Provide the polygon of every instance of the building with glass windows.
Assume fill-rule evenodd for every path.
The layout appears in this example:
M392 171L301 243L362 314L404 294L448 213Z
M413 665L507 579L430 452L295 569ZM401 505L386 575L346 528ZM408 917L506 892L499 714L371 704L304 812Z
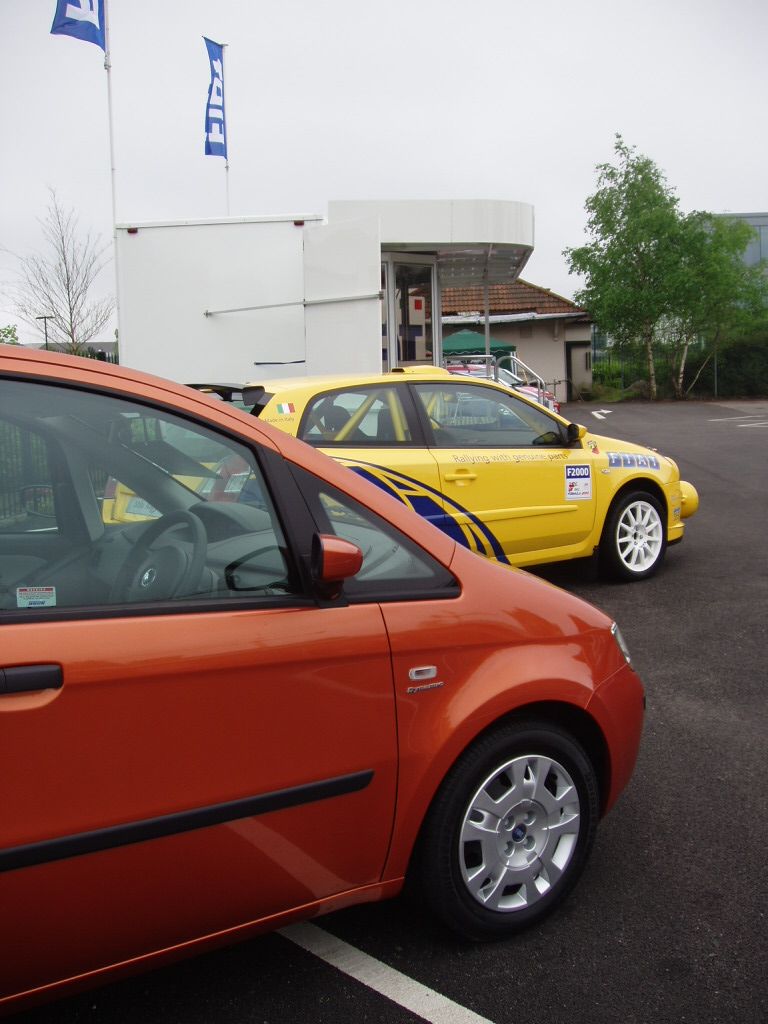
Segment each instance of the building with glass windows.
M761 213L732 213L718 215L743 221L751 226L755 231L755 235L745 250L743 257L745 263L749 266L754 266L764 260L768 262L768 212Z

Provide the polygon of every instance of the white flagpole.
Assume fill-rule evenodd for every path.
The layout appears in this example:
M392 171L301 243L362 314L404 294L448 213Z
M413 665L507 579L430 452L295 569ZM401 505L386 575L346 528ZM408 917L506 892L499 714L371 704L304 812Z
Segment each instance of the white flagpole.
M225 158L225 180L226 202L226 215L229 219L230 213L229 173L228 149L229 143L229 134L228 125L225 121L225 130L226 134L225 138L227 147L227 155ZM226 91L227 89L225 70L225 50L229 44L222 44L222 81L224 82L225 96L224 101L226 106ZM226 107L225 105L225 118L226 116Z
M104 15L105 49L104 66L107 78L108 127L111 176L112 230L113 238L113 255L115 271L115 310L117 326L117 340L119 353L120 333L120 314L119 289L120 285L118 267L117 235L116 228L116 177L112 97L110 39L108 11L108 0L104 0Z
M108 0L104 0L104 11L105 49L104 66L107 76L107 91L110 159L111 175L112 210L113 228L116 223L115 161L112 96L111 77L111 69L110 40L108 10Z

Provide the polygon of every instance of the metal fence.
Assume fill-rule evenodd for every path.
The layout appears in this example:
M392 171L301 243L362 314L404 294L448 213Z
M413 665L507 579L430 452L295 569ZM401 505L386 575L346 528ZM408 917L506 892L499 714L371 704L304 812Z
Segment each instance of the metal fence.
M6 523L29 514L52 515L52 493L45 449L42 440L11 424L0 424L0 522Z
M594 351L592 364L593 380L606 386L624 389L639 381L648 381L648 366L645 352L637 350L627 350L607 349ZM667 356L655 355L656 377L671 375L671 359Z
M119 356L117 352L107 352L102 349L95 349L89 346L85 354L87 357L113 364L119 364Z
M30 517L50 517L54 514L53 495L45 445L42 439L9 423L0 423L0 524L7 529L15 523ZM119 362L119 355L90 347L84 353L87 357L114 364ZM92 471L92 476L99 475Z
M611 348L603 350L594 350L592 357L592 371L593 383L609 389L632 390L642 393L647 387L649 377L647 355L643 349L635 348L618 350ZM654 363L658 397L672 397L674 393L673 381L676 371L673 349L660 347L654 351ZM704 357L699 349L689 350L684 377L684 388L693 381ZM708 390L709 376L698 381L704 391Z

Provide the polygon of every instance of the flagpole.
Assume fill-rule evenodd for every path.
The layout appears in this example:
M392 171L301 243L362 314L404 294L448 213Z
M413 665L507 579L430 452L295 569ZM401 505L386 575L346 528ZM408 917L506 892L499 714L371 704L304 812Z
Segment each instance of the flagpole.
M116 227L117 220L116 213L116 169L113 122L113 109L112 96L110 39L108 9L108 0L104 0L104 17L105 49L104 66L107 78L108 127L111 180L112 227L113 243L113 255L115 271L115 311L117 327L117 352L119 356L120 331L120 313L119 291L120 285L118 267L117 234Z
M230 213L229 171L228 150L228 133L226 138L227 152L227 156L225 156L225 182L226 204L226 215L229 219ZM222 81L226 83L225 70L225 50L229 44L222 44ZM224 102L226 103L226 97Z
M111 189L113 252L115 268L115 313L117 325L117 335L119 343L119 283L116 221L116 178L111 76L110 38L108 20L108 0L87 0L87 7L80 3L70 3L65 0L57 0L51 33L57 35L66 35L98 46L104 53L104 67L107 74L107 96Z

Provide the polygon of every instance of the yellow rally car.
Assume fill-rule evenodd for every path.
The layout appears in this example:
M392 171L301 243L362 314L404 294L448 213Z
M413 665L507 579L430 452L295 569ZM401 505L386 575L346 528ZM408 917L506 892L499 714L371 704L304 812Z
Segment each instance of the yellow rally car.
M667 545L682 540L685 520L698 509L698 494L691 484L681 481L676 462L645 447L595 435L494 382L462 378L438 368L418 366L373 376L284 379L246 387L243 398L260 418L330 454L406 504L468 548L502 563L521 566L599 555L601 566L611 576L633 580L647 577L659 566Z

